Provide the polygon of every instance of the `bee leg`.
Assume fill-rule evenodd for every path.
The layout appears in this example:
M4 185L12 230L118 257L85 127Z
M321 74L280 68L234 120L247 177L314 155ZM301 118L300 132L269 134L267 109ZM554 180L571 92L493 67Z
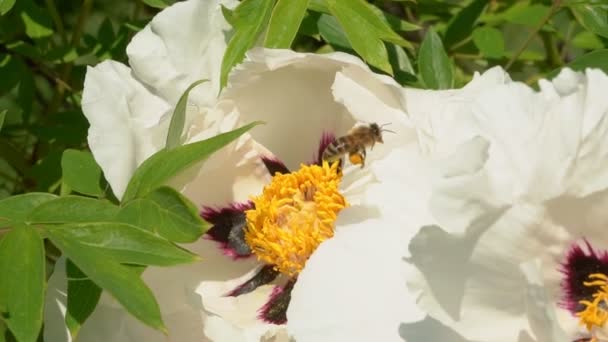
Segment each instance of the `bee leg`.
M360 149L359 153L361 156L361 169L363 169L365 165L366 155L366 150L364 146L363 145Z

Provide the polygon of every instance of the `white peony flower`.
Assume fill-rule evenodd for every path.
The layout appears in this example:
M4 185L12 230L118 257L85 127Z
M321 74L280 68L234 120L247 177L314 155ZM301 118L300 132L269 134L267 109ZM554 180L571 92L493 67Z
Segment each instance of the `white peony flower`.
M157 297L171 341L257 341L261 339L287 340L288 334L300 341L371 340L400 341L399 324L422 318L422 313L413 308L414 298L401 295L406 292L404 256L406 244L417 227L431 221L425 205L431 193L426 160L419 152L416 132L403 111L401 88L390 78L374 74L360 59L341 53L322 55L296 53L288 50L253 49L230 76L228 87L217 97L220 62L229 28L220 14L219 0L179 2L161 12L127 47L131 68L110 60L87 70L82 108L90 123L89 145L116 195L121 196L135 168L153 153L164 147L170 116L181 93L196 79L210 79L190 93L184 141L192 143L256 120L267 121L208 159L196 175L179 184L183 193L203 209L202 214L213 226L203 240L186 246L205 260L196 264L167 268L149 267L142 276ZM167 337L130 317L111 296L103 294L99 305L78 334L79 341L167 341ZM347 163L340 173L336 165L322 164L319 156L334 137L343 135L356 125L375 123L389 125L394 134L384 133L384 143L368 150L365 168ZM70 340L62 317L65 311L65 271L61 262L49 282L44 338L50 341Z
M538 92L521 83L513 82L501 69L493 69L472 82L474 88L481 84L473 94L433 93L406 91L406 103L420 104L419 111L407 108L424 133L426 148L437 152L438 171L430 204L437 224L423 227L409 245L411 256L408 261L414 270L410 275L410 289L419 293L419 305L434 318L457 331L464 341L574 341L583 340L608 341L608 253L608 240L605 232L608 222L608 173L602 169L608 155L608 76L596 69L581 73L565 69L552 81L541 80ZM433 106L421 106L421 101L433 102Z

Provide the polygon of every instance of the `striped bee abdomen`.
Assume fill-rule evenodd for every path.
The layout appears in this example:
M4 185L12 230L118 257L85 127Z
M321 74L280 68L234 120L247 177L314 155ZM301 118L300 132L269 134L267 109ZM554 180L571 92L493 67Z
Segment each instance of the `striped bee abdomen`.
M349 140L347 136L339 137L326 147L326 148L323 152L322 156L322 160L330 162L338 160L341 156L347 152L348 148L348 140Z

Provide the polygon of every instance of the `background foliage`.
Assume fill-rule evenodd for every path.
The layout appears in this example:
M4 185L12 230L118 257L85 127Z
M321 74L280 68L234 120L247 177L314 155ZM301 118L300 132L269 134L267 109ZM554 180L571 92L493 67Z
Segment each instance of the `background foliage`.
M79 106L86 67L109 58L127 63L125 48L132 36L171 0L118 1L114 0L0 0L0 340L36 341L40 335L46 280L59 254L68 256L67 273L71 280L68 285L69 296L66 323L74 337L95 306L102 289L111 293L134 315L148 325L164 330L157 303L139 276L146 265L171 265L194 261L198 258L175 244L197 240L208 226L197 215L196 206L163 183L178 171L200 161L253 126L249 126L196 144L181 146L178 138L183 128L183 106L176 108L166 148L139 167L121 204L116 200L86 146L87 124ZM246 51L254 45L320 53L342 51L361 56L376 72L391 75L404 86L437 89L460 87L470 80L474 72L501 64L516 79L532 85L541 77L552 77L564 65L579 69L590 66L608 71L608 4L602 0L506 1L472 0L459 1L411 0L243 0L235 10L224 9L224 15L235 30L222 63L222 83L233 66L241 61ZM112 245L99 244L109 233L121 237ZM179 170L162 170L169 159Z

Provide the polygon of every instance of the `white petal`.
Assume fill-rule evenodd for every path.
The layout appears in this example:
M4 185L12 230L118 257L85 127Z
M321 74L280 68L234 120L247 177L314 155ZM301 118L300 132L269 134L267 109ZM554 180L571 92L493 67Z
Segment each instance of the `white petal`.
M230 29L221 12L220 3L232 8L236 2L232 0L190 0L179 2L165 9L153 18L151 22L133 38L127 49L130 64L137 78L145 83L171 104L175 104L186 88L196 80L207 79L210 81L200 85L190 93L189 101L201 106L209 106L214 102L219 90L219 78L222 58L225 50Z
M404 271L402 260L406 242L399 230L390 226L391 222L379 220L369 220L362 223L342 227L333 238L324 242L309 259L294 288L288 312L288 331L298 341L401 341L398 328L402 322L416 321L423 317L423 313L416 308L415 297L408 294L404 281Z
M291 168L297 168L301 162L310 161L317 151L322 132L327 131L340 135L345 134L355 123L357 119L342 103L335 98L332 89L337 73L347 69L350 76L356 75L359 82L363 74L367 86L387 87L385 79L373 74L360 60L350 55L338 53L320 55L299 53L287 50L254 49L249 52L245 61L234 70L229 79L229 85L221 97L234 101L241 116L241 122L249 122L260 119L267 123L263 126L254 128L251 133L254 138L274 153ZM385 89L381 93L385 95L391 91ZM395 98L390 105L396 105Z
M83 112L90 124L88 140L90 148L96 160L101 167L116 196L121 197L135 168L144 160L163 146L166 138L166 123L160 123L162 117L170 111L170 106L139 83L132 77L129 68L117 62L107 60L92 68L88 67L85 79L82 101Z

